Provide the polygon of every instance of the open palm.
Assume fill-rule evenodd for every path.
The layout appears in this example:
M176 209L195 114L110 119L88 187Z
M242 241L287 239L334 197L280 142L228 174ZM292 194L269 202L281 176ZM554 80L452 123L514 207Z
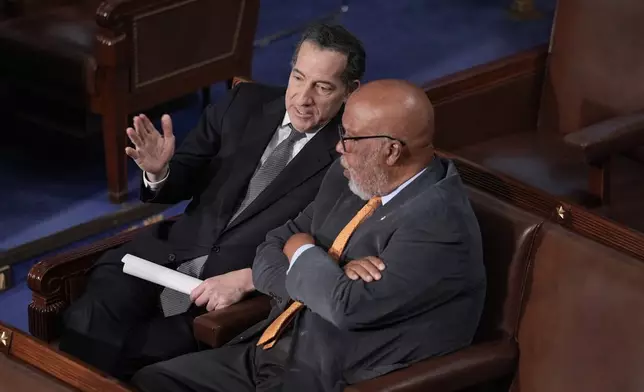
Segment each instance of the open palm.
M161 120L162 123L163 135L160 134L149 119L144 115L139 115L134 117L134 128L126 128L127 135L134 145L134 148L126 147L126 154L132 158L142 170L155 175L159 175L163 173L169 161L173 156L175 148L175 139L172 128L172 122L170 116L164 115Z

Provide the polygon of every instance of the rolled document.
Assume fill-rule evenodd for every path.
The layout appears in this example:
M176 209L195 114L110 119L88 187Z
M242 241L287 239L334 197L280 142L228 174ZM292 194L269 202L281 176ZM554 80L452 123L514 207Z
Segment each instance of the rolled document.
M124 264L122 272L177 291L189 295L198 285L202 283L202 280L193 277L162 266L130 254L127 254L121 259Z

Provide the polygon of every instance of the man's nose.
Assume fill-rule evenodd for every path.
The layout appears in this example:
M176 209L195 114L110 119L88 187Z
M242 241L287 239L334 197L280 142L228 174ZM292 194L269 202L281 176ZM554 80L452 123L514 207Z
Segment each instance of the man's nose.
M312 96L312 92L310 88L304 88L301 92L298 97L298 104L301 106L306 106L311 105L313 101Z
M341 138L336 144L336 151L342 155L345 153L345 152Z

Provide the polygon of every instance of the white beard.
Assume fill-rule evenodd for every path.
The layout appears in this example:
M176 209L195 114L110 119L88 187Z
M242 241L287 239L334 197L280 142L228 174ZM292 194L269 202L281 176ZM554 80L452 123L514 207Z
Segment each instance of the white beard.
M353 193L361 199L367 201L373 196L369 194L363 190L357 185L353 179L349 179L349 187L352 193Z

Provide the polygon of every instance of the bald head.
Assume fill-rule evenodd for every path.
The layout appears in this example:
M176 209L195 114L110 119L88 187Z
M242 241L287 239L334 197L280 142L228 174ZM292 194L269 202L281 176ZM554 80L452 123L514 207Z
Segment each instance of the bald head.
M378 134L385 134L403 140L413 152L433 144L434 124L434 113L432 105L424 91L418 87L406 81L389 79L373 81L362 86L350 97L346 105L346 111L351 112L356 111L356 120L369 124L372 132L378 129Z
M364 199L377 195L385 195L426 167L433 158L434 113L432 105L423 90L406 81L398 80L377 80L364 85L351 95L346 104L342 120L345 136L342 143L338 144L337 151L343 154L341 162L349 179L349 187L355 194Z

